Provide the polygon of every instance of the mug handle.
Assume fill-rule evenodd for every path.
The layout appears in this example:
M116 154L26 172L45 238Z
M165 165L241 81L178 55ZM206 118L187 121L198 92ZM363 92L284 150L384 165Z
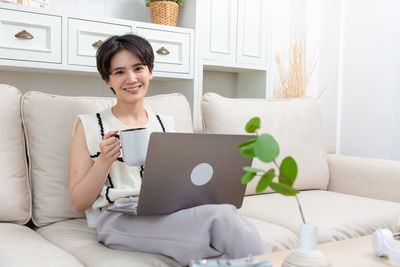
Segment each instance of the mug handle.
M120 131L118 131L118 134L117 134L110 135L117 138L120 140L120 134L119 136Z
M120 140L121 140L120 137L120 131L118 131L118 134L117 134L110 135L117 138ZM120 150L121 148L122 149L122 143L121 145L120 143ZM121 152L122 154L122 150L121 150Z

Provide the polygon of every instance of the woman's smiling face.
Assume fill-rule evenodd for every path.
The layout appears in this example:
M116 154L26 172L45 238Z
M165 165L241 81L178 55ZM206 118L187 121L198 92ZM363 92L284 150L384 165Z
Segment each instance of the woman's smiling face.
M144 63L134 54L127 50L121 50L112 57L110 64L110 73L109 80L107 83L108 86L113 88L119 101L135 103L144 99L149 85L149 82L152 78L152 74Z

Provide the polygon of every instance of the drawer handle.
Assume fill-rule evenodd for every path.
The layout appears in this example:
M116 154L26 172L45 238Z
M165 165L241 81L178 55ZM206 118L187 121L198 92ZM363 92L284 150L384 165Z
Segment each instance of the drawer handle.
M28 32L24 30L23 30L19 32L14 35L16 38L25 39L32 39L34 38L33 35Z
M103 41L99 40L95 42L92 44L93 47L98 48L103 44Z
M156 52L158 53L156 54L167 55L170 53L165 47L164 47L159 48Z

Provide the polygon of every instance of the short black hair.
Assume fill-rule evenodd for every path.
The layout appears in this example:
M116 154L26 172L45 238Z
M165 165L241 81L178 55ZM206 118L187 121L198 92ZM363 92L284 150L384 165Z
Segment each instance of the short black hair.
M97 50L96 57L97 69L101 76L104 81L108 82L110 78L110 66L112 57L117 53L123 50L126 50L136 55L140 59L143 64L147 66L150 72L152 72L154 67L154 55L153 50L149 42L145 39L137 35L131 34L128 34L120 36L112 36L107 39ZM113 89L111 88L113 91L115 93Z

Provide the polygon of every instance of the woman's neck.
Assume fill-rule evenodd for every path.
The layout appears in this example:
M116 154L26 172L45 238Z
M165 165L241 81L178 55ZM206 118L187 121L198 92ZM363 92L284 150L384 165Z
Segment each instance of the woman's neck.
M112 112L116 118L126 125L130 127L133 127L142 126L146 124L148 120L148 115L144 107L143 102L139 103L134 103L136 104L128 103L117 103L116 105L112 107Z

